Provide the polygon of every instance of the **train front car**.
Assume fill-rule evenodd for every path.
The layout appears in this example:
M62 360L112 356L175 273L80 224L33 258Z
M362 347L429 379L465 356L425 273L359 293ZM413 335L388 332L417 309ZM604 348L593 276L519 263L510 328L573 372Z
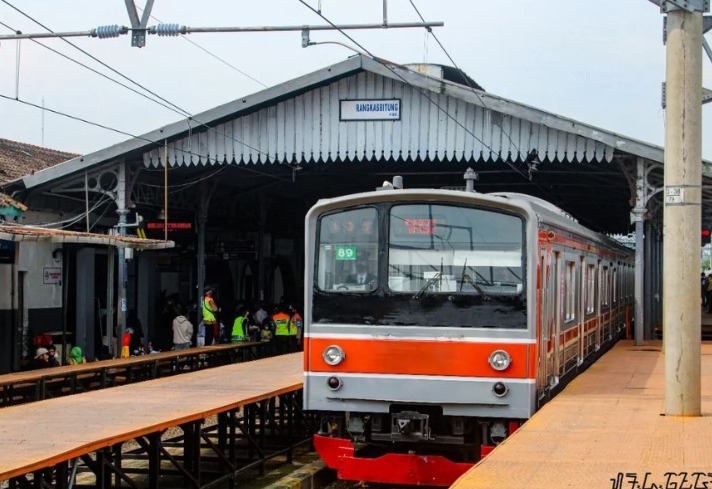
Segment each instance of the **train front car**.
M536 407L536 376L537 354L534 308L527 305L536 298L536 271L528 264L536 262L537 221L530 207L506 199L468 192L441 190L388 190L320 201L309 212L306 223L305 334L305 409L319 414L322 422L314 443L322 458L342 479L414 485L447 486L533 414Z

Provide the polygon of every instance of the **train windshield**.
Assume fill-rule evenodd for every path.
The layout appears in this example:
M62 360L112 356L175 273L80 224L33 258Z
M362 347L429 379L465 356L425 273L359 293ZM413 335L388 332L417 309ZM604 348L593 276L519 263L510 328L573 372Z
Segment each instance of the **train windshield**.
M320 289L333 291L366 292L372 291L377 287L378 255L378 214L376 208L370 207L350 210L321 218L317 281Z
M430 202L404 203L383 202L378 204L349 208L324 215L317 221L315 279L312 291L312 323L364 325L517 329L526 329L525 230L523 218L497 210Z
M388 286L391 291L421 295L428 293L463 293L486 296L517 295L523 291L523 224L521 219L514 216L480 209L432 204L410 204L393 206L390 211L390 232L388 244Z

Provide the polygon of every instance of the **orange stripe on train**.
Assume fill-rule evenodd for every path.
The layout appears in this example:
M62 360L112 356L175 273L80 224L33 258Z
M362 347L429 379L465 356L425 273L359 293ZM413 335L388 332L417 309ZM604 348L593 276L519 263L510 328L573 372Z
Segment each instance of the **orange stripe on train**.
M305 350L305 362L308 371L375 374L427 375L457 376L470 377L474 376L516 378L536 378L531 360L536 351L534 344L487 343L474 343L450 341L422 341L367 338L360 339L348 338L329 339L321 338L308 338ZM511 365L503 372L496 371L487 362L491 353L499 348L508 352L512 359ZM325 348L334 344L338 345L345 351L345 359L339 366L329 366L323 361L322 354Z

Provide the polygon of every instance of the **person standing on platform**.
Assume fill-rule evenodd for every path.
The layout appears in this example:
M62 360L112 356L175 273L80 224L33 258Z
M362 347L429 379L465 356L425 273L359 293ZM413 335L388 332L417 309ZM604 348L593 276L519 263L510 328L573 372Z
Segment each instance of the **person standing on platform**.
M172 322L173 338L173 350L181 350L190 348L193 332L193 324L187 319L185 311L176 317Z
M249 313L246 307L242 306L238 307L237 316L234 321L231 333L231 343L240 342L249 340L249 331L248 326L249 322L248 319Z
M708 280L709 280L707 276L703 271L701 274L701 284L702 306L705 307L707 306L706 293L708 286Z
M120 354L120 358L127 358L131 356L131 352L130 348L134 332L131 327L127 327L122 337L121 344L122 346Z
M274 329L276 354L281 355L290 352L290 327L289 329L290 321L290 316L285 312L283 307L274 308L276 311L272 318L272 322L274 323Z
M197 347L201 347L205 346L205 330L206 330L204 322L200 320L197 327L196 340L196 345Z
M302 340L303 320L301 316L297 310L293 305L288 306L288 311L290 315L290 321L289 326L291 343L291 351L299 351L301 348Z
M269 316L263 306L263 302L260 302L252 317L255 325L257 325L261 329L265 321L267 320Z
M217 320L217 314L219 309L214 299L214 289L211 287L206 287L202 307L202 319L205 326L205 345L208 346L212 345L215 338L219 339L219 324Z

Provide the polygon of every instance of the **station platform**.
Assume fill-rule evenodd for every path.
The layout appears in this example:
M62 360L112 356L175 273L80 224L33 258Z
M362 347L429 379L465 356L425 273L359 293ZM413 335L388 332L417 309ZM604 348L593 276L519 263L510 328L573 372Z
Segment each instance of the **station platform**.
M712 488L712 344L702 343L702 417L664 417L664 359L661 341L650 341L641 346L635 346L632 341L626 340L618 343L529 420L521 428L451 486L456 489L493 488L567 488L576 487L618 489L629 488Z
M220 462L228 468L225 480L235 476L242 465L260 464L269 457L266 446L274 444L277 435L286 441L274 453L287 453L296 441L300 400L292 398L301 391L303 383L303 362L301 353L294 353L111 388L0 409L0 481L16 478L34 474L35 488L41 477L56 478L58 487L71 487L69 464L81 459L97 473L96 487L110 487L108 478L115 475L128 480L128 471L117 458L122 443L133 440L145 447L149 461L149 487L158 487L158 478L163 475L161 434L171 427L181 427L185 433L181 440L185 446L180 457L164 455L174 462L179 473L192 480L191 487L215 484L217 475L207 476L201 469L205 455L204 447L214 447ZM201 429L201 423L212 415L223 421L221 441L211 441L208 433ZM250 456L243 461L234 440L241 432L249 443ZM272 438L268 429L277 431Z

